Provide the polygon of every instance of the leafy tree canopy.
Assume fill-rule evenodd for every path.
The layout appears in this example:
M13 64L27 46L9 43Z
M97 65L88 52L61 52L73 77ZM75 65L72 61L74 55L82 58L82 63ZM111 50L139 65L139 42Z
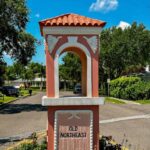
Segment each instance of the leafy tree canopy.
M35 45L36 39L30 34L25 32L25 28L28 21L28 13L29 13L28 9L26 5L26 1L24 0L0 0L0 76L1 74L0 81L0 87L4 82L4 74L6 70L6 65L4 61L3 56L5 54L7 54L17 62L21 63L23 65L27 65L27 64L35 53ZM9 72L7 68L7 73Z
M63 57L62 61L64 62L60 65L59 69L59 73L60 79L67 80L69 80L79 82L81 81L81 63L80 58L76 55L72 53L68 53Z
M33 62L30 63L26 66L23 65L19 63L15 63L11 66L7 66L6 69L5 76L6 80L9 80L7 81L12 80L18 79L22 78L20 79L30 80L34 79L36 77L45 77L45 66L44 66L41 64Z
M0 46L1 44L0 51L0 55L1 57L4 53L4 52L8 54L17 61L25 65L29 62L32 56L35 52L35 41L36 41L33 36L29 34L24 31L27 23L28 21L28 10L26 6L25 0L1 0L0 3Z
M150 62L150 31L146 30L144 25L142 24L137 25L137 23L133 23L132 25L124 30L123 29L114 27L104 30L103 31L101 35L101 44L100 63L100 69L103 73L105 76L107 73L107 79L108 77L112 79L120 76L124 70L130 66L137 66L141 65L143 66Z
M4 75L6 71L6 63L4 63L0 58L0 86L4 84Z

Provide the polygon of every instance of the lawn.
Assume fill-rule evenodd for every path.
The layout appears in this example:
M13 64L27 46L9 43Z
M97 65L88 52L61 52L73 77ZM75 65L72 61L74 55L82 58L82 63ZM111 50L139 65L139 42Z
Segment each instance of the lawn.
M106 102L117 104L127 104L119 99L110 97L106 97L105 99L105 103ZM130 101L135 103L144 104L150 104L150 100L133 100L135 101L131 100L127 100L125 101Z
M6 96L4 94L4 100L3 97L0 97L0 104L7 103L16 99L16 97Z
M29 95L29 90L25 89L21 89L20 92L20 96L18 97L12 96L8 96L4 95L4 99L1 93L0 94L0 104L9 103L7 102L13 101L19 98L20 97L29 96L30 94ZM39 90L34 90L33 89L32 94L36 94L38 91Z
M29 96L30 94L29 95L29 90L25 89L21 89L20 92L20 96ZM35 91L32 90L32 94L36 94L37 92L37 90Z
M150 100L136 100L135 102L142 104L150 104Z
M120 100L115 98L115 99L110 97L106 97L105 99L105 103L106 102L117 104L124 104L126 103Z

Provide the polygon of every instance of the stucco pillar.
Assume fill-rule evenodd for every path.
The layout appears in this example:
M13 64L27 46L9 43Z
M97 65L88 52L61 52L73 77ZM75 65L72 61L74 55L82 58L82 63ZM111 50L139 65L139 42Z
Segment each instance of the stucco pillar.
M82 78L81 77L82 80L82 95L85 96L87 95L87 63L86 59L84 59L81 61L82 67L82 73L81 71L82 76L81 74Z
M99 83L99 79L97 78L99 78L98 74L99 76L98 70L99 70L98 66L99 68L98 63L98 55L97 55L93 57L92 60L92 97L98 97L99 95L99 86L98 88L99 84L97 83Z
M46 58L46 95L49 97L54 97L55 96L54 85L55 87L54 82L54 60L52 56L52 54L51 56L48 50L48 45L49 44L45 43Z

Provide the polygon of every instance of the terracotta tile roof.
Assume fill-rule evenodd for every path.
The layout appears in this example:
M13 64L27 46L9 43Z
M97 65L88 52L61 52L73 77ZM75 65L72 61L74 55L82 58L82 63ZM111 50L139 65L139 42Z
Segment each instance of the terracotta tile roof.
M94 27L103 27L106 23L106 22L99 20L94 19L79 15L70 13L68 14L61 15L53 18L52 18L44 20L39 22L40 26L41 29L44 26L81 26L85 27L87 26L91 27L89 26Z

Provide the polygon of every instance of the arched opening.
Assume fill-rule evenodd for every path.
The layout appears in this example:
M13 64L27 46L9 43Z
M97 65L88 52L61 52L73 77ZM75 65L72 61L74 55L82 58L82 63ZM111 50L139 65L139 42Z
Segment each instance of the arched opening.
M87 59L85 53L78 48L74 47L70 47L65 49L60 53L59 57L64 56L64 62L60 62L59 60L59 90L63 88L64 89L65 89L65 92L60 92L59 93L59 97L64 96L87 96ZM70 92L66 92L66 91L71 90L73 90Z
M69 52L75 54L80 58L81 64L81 82L80 82L81 84L82 92L81 94L82 96L91 97L91 58L89 52L84 48L86 47L82 47L85 49L83 51L82 49L77 47L69 46L70 47L66 47L62 49L60 49L58 50L55 56L55 82L56 80L55 85L55 97L60 97L59 90L60 85L59 84L59 66L58 64L59 60L58 60L61 55L66 52Z
M64 53L60 55L59 60L59 97L66 96L81 96L82 94L81 73L82 67L81 63L80 58L76 53L72 52L64 52Z

